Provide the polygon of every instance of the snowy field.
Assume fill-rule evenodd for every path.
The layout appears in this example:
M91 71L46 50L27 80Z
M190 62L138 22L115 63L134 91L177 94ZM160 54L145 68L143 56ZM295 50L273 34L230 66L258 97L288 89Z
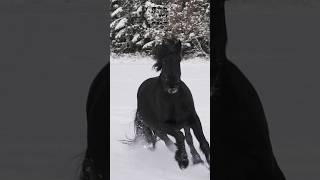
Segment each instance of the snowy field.
M196 180L206 180L210 179L210 172L204 165L193 165L190 160L188 169L180 170L177 163L174 159L174 154L167 149L162 141L157 142L157 149L154 151L150 151L142 147L128 147L118 141L128 137L133 137L133 123L136 107L136 94L139 86L145 79L159 75L152 68L153 62L150 58L124 57L119 58L111 58L111 82L110 92L111 100L110 104L111 109L110 122L111 129L110 136L110 145L111 143L110 156L111 160L110 162L111 180L122 180L130 178L130 180ZM181 62L182 79L189 87L193 94L196 109L202 123L205 135L210 142L210 102L209 98L210 72L210 66L208 60L194 59L196 60ZM205 157L200 152L197 140L194 138L195 144L204 161ZM189 155L189 161L191 156Z

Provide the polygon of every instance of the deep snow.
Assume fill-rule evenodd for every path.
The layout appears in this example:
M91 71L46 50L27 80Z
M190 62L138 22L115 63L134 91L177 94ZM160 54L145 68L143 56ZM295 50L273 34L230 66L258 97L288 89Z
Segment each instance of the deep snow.
M157 142L157 149L153 152L140 146L132 147L118 142L127 137L133 137L133 122L136 106L136 95L138 87L145 79L158 75L152 68L153 62L149 57L122 57L120 58L111 58L111 81L110 94L111 98L110 105L110 110L111 114L110 121L111 130L110 135L110 143L111 147L110 152L110 170L111 174L110 179L115 180L121 180L125 179L136 180L189 180L205 180L210 178L210 172L204 165L192 165L191 160L188 168L184 170L180 170L174 158L174 153L167 149L162 141ZM181 63L182 80L188 85L192 92L194 99L196 109L202 123L205 135L208 141L210 141L210 105L209 94L210 76L209 78L210 70L209 61L200 59ZM198 141L194 138L196 148L198 149L204 161L205 159L199 148Z

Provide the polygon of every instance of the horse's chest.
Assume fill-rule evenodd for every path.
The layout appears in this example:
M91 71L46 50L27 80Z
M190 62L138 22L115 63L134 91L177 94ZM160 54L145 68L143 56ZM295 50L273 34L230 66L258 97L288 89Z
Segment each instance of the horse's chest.
M188 110L188 106L187 106L180 102L175 102L171 103L163 104L161 108L159 108L163 110L160 112L161 121L167 123L171 124L175 124L178 126L181 124L185 123L190 115L190 111Z

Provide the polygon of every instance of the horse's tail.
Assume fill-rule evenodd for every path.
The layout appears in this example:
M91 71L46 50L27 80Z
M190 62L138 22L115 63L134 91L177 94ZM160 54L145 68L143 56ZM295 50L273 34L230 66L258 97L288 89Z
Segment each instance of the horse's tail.
M144 130L146 128L143 122L141 115L140 116L138 109L136 112L134 123L134 128L135 138L138 138L145 135Z
M161 139L157 139L156 133L150 128L144 124L143 119L139 113L139 112L137 109L134 121L134 137L130 139L131 138L127 138L124 140L120 140L122 143L130 145L142 144L147 145L147 147L151 149L155 149L155 145L158 140L160 140Z
M135 115L134 122L134 133L133 138L126 137L125 139L119 141L123 143L125 144L132 145L133 145L139 142L144 136L145 135L143 130L145 126L143 123L141 116L139 115L139 111L137 110Z

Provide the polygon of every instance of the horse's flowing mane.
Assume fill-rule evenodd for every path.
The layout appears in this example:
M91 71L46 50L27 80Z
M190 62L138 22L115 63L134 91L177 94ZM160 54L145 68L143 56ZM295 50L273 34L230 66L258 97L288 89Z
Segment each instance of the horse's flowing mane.
M169 55L174 54L181 54L181 41L176 38L172 38L170 39L165 39L159 44L155 46L152 53L154 58L156 62L153 66L153 67L156 71L160 71L162 68L162 62L163 58Z

